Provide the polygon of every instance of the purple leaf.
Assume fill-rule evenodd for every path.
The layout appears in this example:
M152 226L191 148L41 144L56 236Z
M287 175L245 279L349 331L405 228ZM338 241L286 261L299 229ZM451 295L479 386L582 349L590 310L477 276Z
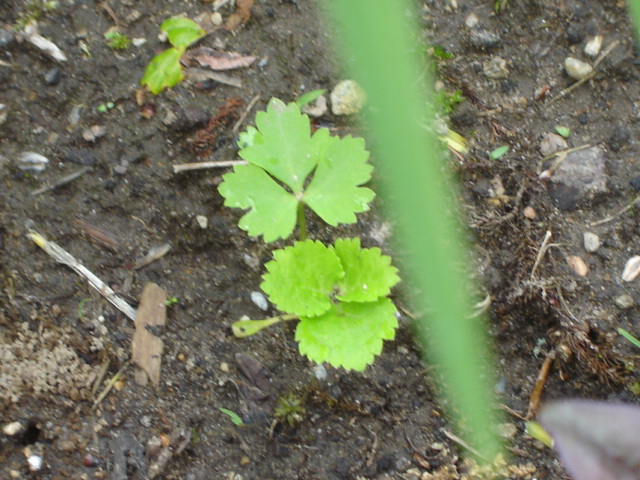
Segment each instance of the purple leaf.
M640 406L620 403L610 403L578 399L548 402L542 408L537 419L553 438L561 459L574 480L640 480Z

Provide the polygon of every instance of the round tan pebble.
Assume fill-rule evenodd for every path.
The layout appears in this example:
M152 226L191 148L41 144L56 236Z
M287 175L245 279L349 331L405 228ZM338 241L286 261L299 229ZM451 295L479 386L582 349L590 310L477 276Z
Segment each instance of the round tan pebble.
M533 220L537 217L537 213L533 207L529 206L526 206L523 211L523 215L528 219Z

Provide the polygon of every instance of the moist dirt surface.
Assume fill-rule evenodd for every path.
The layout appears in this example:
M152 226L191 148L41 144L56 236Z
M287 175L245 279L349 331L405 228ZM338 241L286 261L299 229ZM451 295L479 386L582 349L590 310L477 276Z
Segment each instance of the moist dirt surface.
M46 12L19 0L0 1L0 303L0 409L3 426L14 423L17 432L0 433L1 478L215 479L378 479L485 478L463 463L464 448L446 435L453 430L412 333L410 314L399 287L393 296L402 313L396 340L386 343L382 354L362 374L313 364L299 355L289 321L245 339L234 338L230 325L245 315L256 320L279 313L270 305L265 313L252 300L251 293L259 291L263 267L275 245L250 238L236 226L242 212L225 207L216 188L227 168L173 173L174 164L237 159L237 121L244 130L272 96L290 101L315 88L331 89L344 78L315 5L306 0L256 0L249 19L232 32L210 25L201 45L258 57L252 65L223 73L236 85L192 76L158 96L140 93L139 82L150 59L168 46L158 38L160 23L177 14L211 23L212 3L164 0L138 1L60 0L58 8ZM472 244L480 299L484 298L497 358L495 387L511 454L499 478L564 478L555 454L523 432L532 393L542 387L538 374L549 368L541 399L569 396L637 401L637 351L615 331L619 326L636 335L640 283L621 279L626 262L637 253L638 218L634 204L638 192L638 58L623 2L513 0L497 15L492 1L420 1L416 15L424 31L418 46L435 59L441 110L453 130L468 140L469 152L451 154L449 164L460 182L459 195ZM69 268L56 262L25 235L31 230L58 244L136 307L146 283L154 282L176 299L167 309L167 325L153 332L164 341L159 386L138 386L130 360L133 324ZM350 234L393 255L388 236L394 224L372 212L360 216L356 225L330 230L312 218L308 230L322 242ZM39 34L59 47L68 61L57 61L15 33L29 16L37 16ZM594 75L569 93L560 93L576 82L564 70L567 56L596 66ZM358 134L357 119L327 113L313 122L338 134ZM103 34L116 25L137 44L119 52L108 47ZM140 268L130 268L150 252L166 244L172 246L166 255ZM42 170L25 169L24 152L34 152L49 159ZM583 50L602 34L602 47L591 57ZM567 139L551 136L558 126L571 130ZM28 457L41 456L43 465L30 471ZM227 4L219 8L223 23L235 10ZM489 154L504 144L510 150L493 160ZM81 176L56 187L56 182L79 171ZM566 156L553 151L584 147ZM244 423L238 427L228 412L234 412Z

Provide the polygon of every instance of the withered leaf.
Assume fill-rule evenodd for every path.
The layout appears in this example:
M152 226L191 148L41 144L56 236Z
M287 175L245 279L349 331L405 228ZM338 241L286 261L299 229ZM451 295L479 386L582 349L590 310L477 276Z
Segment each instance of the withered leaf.
M132 342L132 360L141 369L136 372L135 379L137 384L146 385L149 379L156 387L159 383L160 370L163 345L162 339L153 333L165 325L167 292L154 283L147 283L143 291L135 320L135 330Z
M263 392L267 393L270 388L270 382L267 369L258 361L250 356L243 353L237 353L235 356L236 361L241 371L244 375L252 384Z
M246 56L236 52L223 52L207 47L200 47L190 52L189 56L203 66L207 66L213 70L227 70L246 67L250 66L256 60L256 56Z

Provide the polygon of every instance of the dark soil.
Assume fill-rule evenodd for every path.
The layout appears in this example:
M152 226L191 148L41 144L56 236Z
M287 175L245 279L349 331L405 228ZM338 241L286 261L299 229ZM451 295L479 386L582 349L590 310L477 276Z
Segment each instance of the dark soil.
M0 434L1 478L144 478L158 463L158 444L166 441L169 459L158 478L209 479L488 478L469 473L460 449L445 433L455 429L447 421L411 333L411 320L403 316L397 337L363 374L325 367L324 373L298 354L291 324L279 325L247 339L235 339L229 326L244 315L257 319L278 313L261 311L251 300L273 246L249 237L236 226L241 212L225 208L216 188L225 169L173 174L173 164L236 158L234 125L256 94L261 97L242 125L246 127L271 96L290 101L315 88L331 89L343 77L316 9L306 0L257 0L248 22L233 33L217 28L200 43L259 57L252 66L230 72L243 86L187 81L155 97L137 98L138 84L150 59L167 46L158 40L159 26L169 16L210 17L211 2L61 0L59 8L39 15L39 33L62 49L69 61L57 62L29 44L13 38L13 27L29 15L26 1L0 2L4 33L0 38L0 281L0 407L3 425L18 421L25 428L15 435ZM638 218L632 208L608 222L589 226L619 212L636 198L640 83L631 27L621 2L514 0L497 16L490 1L437 0L420 5L426 47L439 45L454 58L437 58L438 73L447 92L460 91L465 99L450 115L451 128L469 139L471 152L450 159L463 187L464 204L478 259L478 279L491 300L488 312L499 361L497 390L507 423L515 428L508 441L513 455L508 461L510 478L558 478L564 474L553 453L523 432L531 394L544 361L551 366L542 398L574 396L635 401L635 350L615 332L618 326L640 335L637 325L639 283L620 280L624 265L637 251ZM146 283L155 282L178 300L168 311L159 388L137 386L129 360L133 324L68 268L59 264L25 237L31 229L60 245L135 305ZM538 148L543 137L559 126L571 128L567 146L598 145L605 153L604 188L582 199L539 174L551 165ZM567 55L594 63L582 51L587 40L598 33L604 36L604 47L620 42L599 65L595 77L555 102L551 99L573 83L563 70ZM309 229L323 242L344 234L362 236L364 246L378 246L388 253L388 222L369 212L354 226L331 232L312 220ZM147 39L143 45L116 52L106 45L103 35L117 20L128 37ZM20 169L21 153L33 151L50 159L42 172ZM355 134L354 119L325 114L316 123ZM139 269L128 268L151 249L171 243L169 254ZM483 64L493 57L505 59L509 75L490 79ZM263 365L258 380L244 376L239 366L248 356ZM91 168L74 181L38 194L32 193L86 166ZM291 424L274 411L286 401L302 404ZM95 225L119 242L100 244L82 225ZM594 253L584 250L583 233L597 233L602 244ZM109 379L123 370L112 391L94 407L94 401ZM587 264L589 273L579 277L566 261L575 255ZM107 134L90 142L82 134L93 126L103 127ZM27 456L42 455L42 469L29 473ZM511 150L494 161L488 154L502 144ZM92 382L108 361L105 377L92 393ZM237 413L245 423L238 427L220 407ZM554 246L538 255L547 230ZM100 114L98 107L111 101L115 106ZM226 5L220 10L225 19L234 11ZM207 228L200 227L196 216L207 217ZM470 15L476 15L478 24L469 29ZM268 377L268 388L254 385Z

